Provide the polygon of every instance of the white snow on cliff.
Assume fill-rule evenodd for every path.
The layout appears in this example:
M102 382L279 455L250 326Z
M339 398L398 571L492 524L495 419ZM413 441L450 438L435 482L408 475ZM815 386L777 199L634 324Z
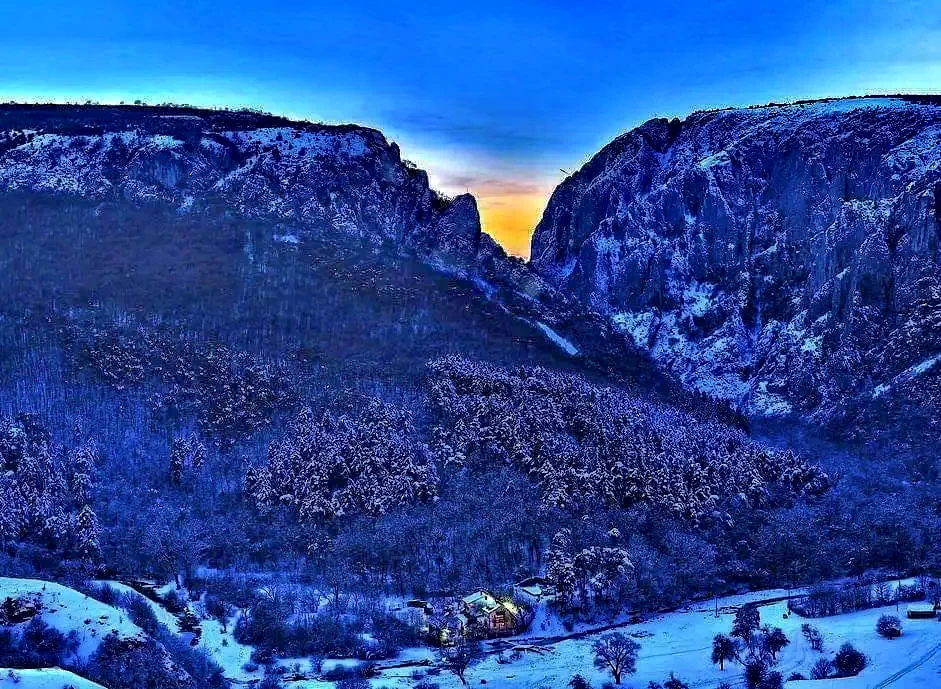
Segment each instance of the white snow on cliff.
M941 353L937 355L927 358L910 367L896 376L889 382L881 384L875 387L872 394L872 398L877 398L891 391L893 387L910 381L928 372L941 362Z
M545 334L547 338L559 347L569 355L574 356L578 354L579 350L572 342L559 334L547 325L541 322L537 322L538 328Z

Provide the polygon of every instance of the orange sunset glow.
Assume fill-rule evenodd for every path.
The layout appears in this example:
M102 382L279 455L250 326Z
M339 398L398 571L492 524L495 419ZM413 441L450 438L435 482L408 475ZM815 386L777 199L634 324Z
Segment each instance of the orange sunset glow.
M483 231L490 235L510 254L529 258L531 235L543 212L550 190L548 189L543 193L505 193L491 192L477 197Z

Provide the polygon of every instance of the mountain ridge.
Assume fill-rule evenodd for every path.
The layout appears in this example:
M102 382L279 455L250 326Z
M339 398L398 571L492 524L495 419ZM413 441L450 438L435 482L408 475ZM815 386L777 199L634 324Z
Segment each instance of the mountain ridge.
M481 232L476 203L469 195L450 199L432 190L426 173L402 159L399 148L377 130L353 125L321 125L261 114L176 108L141 108L137 106L0 106L0 189L70 194L103 202L121 199L144 204L159 201L176 208L180 214L206 212L213 203L249 218L263 218L294 226L290 232L346 232L370 241L390 240L426 254L441 253L457 263L470 261L480 245Z

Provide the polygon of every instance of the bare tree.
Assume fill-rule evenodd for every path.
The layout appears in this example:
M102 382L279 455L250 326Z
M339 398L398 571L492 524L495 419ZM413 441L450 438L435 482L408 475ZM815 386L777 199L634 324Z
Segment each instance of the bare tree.
M467 685L465 675L468 668L479 659L481 655L479 643L459 635L454 645L443 648L440 655L440 662L443 668L447 669L460 679L463 685Z
M712 663L720 665L720 670L724 670L724 662L735 659L738 651L735 641L732 637L721 634L716 634L713 640L712 653Z
M594 664L596 668L610 672L616 684L620 684L623 673L630 674L635 673L637 652L640 647L635 641L620 633L610 633L604 635L594 642L593 649L595 656Z

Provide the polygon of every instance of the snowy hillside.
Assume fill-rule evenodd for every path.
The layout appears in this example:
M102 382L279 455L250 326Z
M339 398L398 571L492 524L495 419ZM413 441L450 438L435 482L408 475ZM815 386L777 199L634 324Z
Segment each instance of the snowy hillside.
M104 637L112 633L123 639L145 639L145 633L129 620L126 612L100 602L75 590L59 584L41 580L0 577L0 600L8 598L38 603L38 616L47 624L63 633L74 631L79 634L80 644L76 652L78 659L85 661L98 649Z
M131 621L128 610L109 605L67 586L44 580L0 577L0 618L3 622L0 646L0 666L9 661L12 667L0 668L0 686L34 687L38 689L87 689L124 687L124 681L152 681L183 689L198 689L189 674L172 656L168 649ZM120 683L114 677L123 677Z
M5 689L108 689L101 685L86 679L74 673L58 668L44 668L37 669L0 670L0 688Z

